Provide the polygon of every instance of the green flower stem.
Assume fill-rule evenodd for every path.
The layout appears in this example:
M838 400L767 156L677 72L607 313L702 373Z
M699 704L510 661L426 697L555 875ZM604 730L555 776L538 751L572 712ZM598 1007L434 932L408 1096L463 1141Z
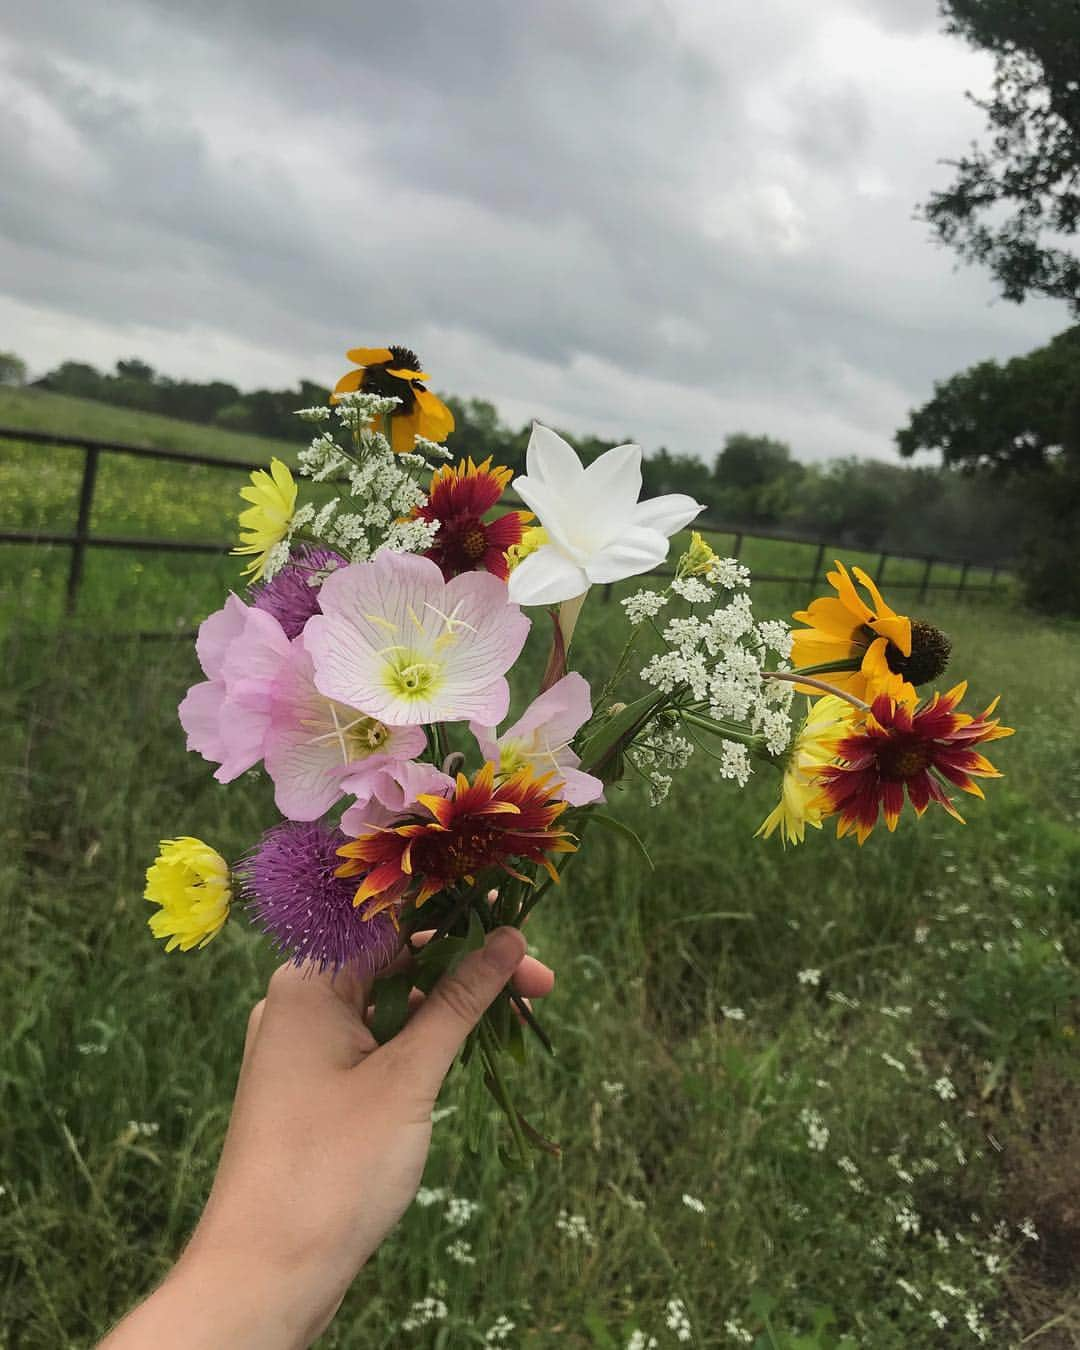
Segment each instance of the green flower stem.
M773 671L760 671L762 679L771 679L794 684L804 684L826 693L843 699L862 712L870 712L870 704L815 677L807 677L804 671L791 672Z
M510 986L506 991L510 1001L525 1023L537 1037L549 1055L554 1056L554 1047L546 1032L537 1020L526 1000ZM474 892L472 898L472 906L480 924L486 933L491 931L497 924L485 898Z
M517 1112L498 1064L499 1045L486 1012L477 1029L478 1044L486 1072L489 1089L508 1119L520 1162L525 1167L530 1166L530 1157Z
M727 739L737 741L753 749L759 748L764 742L760 734L750 732L745 728L730 726L709 718L700 716L685 710L681 715L689 724Z
M792 673L802 676L831 673L850 672L861 669L862 658L849 658L832 662L827 662L799 668Z

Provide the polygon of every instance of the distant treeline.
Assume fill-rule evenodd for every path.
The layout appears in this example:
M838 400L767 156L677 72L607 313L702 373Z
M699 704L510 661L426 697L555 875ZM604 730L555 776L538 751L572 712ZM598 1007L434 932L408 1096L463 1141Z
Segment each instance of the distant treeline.
M996 483L951 469L903 466L851 457L808 465L793 457L790 446L769 436L737 432L727 435L719 448L703 446L701 454L673 453L664 448L647 453L644 468L646 493L686 492L706 504L710 518L736 525L770 527L826 537L831 544L871 549L971 557L975 561L1010 560L1015 550L1016 504ZM296 389L242 391L223 380L203 383L166 377L138 358L118 361L114 373L103 373L86 363L66 361L34 383L56 392L298 443L310 438L310 428L293 415L298 407L326 402L330 390L305 379ZM446 398L457 424L449 444L457 456L487 457L521 471L530 428L505 426L491 402ZM568 436L588 461L615 443L591 436Z

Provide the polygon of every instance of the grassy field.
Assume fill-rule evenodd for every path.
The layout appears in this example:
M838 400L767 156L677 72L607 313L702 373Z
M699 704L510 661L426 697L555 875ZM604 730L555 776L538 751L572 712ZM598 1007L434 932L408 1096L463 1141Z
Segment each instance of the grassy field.
M991 755L1007 773L960 826L939 814L858 847L825 833L788 852L750 837L772 802L776 783L759 774L743 793L717 781L709 759L696 755L660 810L631 786L615 806L651 843L652 875L608 837L593 838L562 889L542 905L529 938L561 978L543 1014L560 1050L554 1062L534 1057L517 1081L527 1113L564 1146L564 1157L514 1177L460 1149L461 1083L449 1083L421 1198L351 1291L324 1347L623 1347L647 1344L813 1350L1080 1346L1077 1028L1080 883L1080 631L999 605L937 598L922 609L955 637L955 671L971 678L973 705L1003 690L1002 716L1020 731ZM107 555L74 624L59 626L24 598L25 578L13 583L3 647L4 847L0 855L0 1027L0 1345L6 1350L86 1346L166 1269L200 1211L226 1122L246 1016L274 964L265 944L239 919L204 953L165 956L148 934L141 875L163 834L197 833L234 858L275 818L265 779L218 788L204 762L185 754L174 708L198 670L190 644L117 635L138 595L140 621L160 630L216 607L236 567L206 559L162 571L151 595L132 584L123 555ZM603 673L622 638L618 608L591 602L583 616L576 656L586 675ZM755 593L760 614L783 614L810 598L805 591L762 585ZM419 1327L411 1306L431 1296L446 1316ZM452 1196L478 1206L460 1228ZM538 623L526 670L536 670L543 638Z
M90 531L131 538L164 538L226 543L234 537L239 489L247 479L242 471L157 462L106 454L100 459ZM223 557L91 549L87 556L80 602L85 614L109 614L111 627L130 632L160 631L171 604L166 628L190 629L199 617L215 607L236 573L232 561ZM275 453L294 465L298 447L30 389L0 389L0 427L33 428L168 449L266 461ZM71 531L75 525L83 459L81 450L0 440L0 528L57 533ZM69 555L65 548L0 545L0 624L24 621L27 616L60 620ZM810 578L816 559L817 545L747 538L740 556L757 572ZM887 564L887 578L894 582L919 583L923 563L893 558ZM938 564L932 575L933 584L955 589L960 579L960 568ZM844 556L874 572L879 555L848 550ZM712 541L719 552L731 551L731 535L716 535ZM968 575L972 585L989 581L989 571L975 568ZM334 491L320 486L315 499L326 500Z

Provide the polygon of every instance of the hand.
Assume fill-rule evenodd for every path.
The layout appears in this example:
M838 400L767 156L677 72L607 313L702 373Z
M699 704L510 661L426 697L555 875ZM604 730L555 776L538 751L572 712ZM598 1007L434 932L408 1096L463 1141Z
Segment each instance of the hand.
M307 1346L327 1327L355 1275L405 1211L418 1189L430 1143L431 1111L444 1078L467 1036L512 975L517 992L532 998L550 993L554 977L549 969L525 955L525 940L516 929L499 929L437 984L427 1000L414 999L414 1011L400 1034L379 1047L365 1022L372 986L347 972L325 977L282 966L271 979L267 997L252 1010L230 1126L208 1204L187 1249L163 1285L104 1341L102 1350L213 1346L283 1348Z

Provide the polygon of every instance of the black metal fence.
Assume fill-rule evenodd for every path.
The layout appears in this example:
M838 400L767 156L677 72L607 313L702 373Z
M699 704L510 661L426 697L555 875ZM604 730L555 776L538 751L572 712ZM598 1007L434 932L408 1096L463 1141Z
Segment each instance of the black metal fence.
M0 544L61 545L71 549L66 588L66 607L69 614L75 607L82 578L87 548L99 548L224 555L233 547L230 543L96 534L90 530L100 455L110 454L244 472L267 467L265 462L168 450L49 432L0 427L0 441L16 441L33 445L81 449L84 455L75 528L71 533L0 529ZM889 578L890 589L914 589L922 599L931 591L950 591L957 595L992 592L1011 565L1001 562L886 551L880 554L872 575L878 585L884 581L889 560L921 563L920 579ZM724 553L739 558L746 540L769 540L815 547L814 562L808 574L776 574L754 571L755 581L804 584L811 588L821 578L827 554L841 549L830 549L828 536L809 537L780 531L756 529L699 519L694 527L707 534L732 535L733 543ZM934 567L959 568L959 578L939 581L933 579ZM975 583L968 578L972 567L990 571L989 581ZM603 596L610 600L613 587L605 586ZM672 576L671 571L659 571L653 575Z

